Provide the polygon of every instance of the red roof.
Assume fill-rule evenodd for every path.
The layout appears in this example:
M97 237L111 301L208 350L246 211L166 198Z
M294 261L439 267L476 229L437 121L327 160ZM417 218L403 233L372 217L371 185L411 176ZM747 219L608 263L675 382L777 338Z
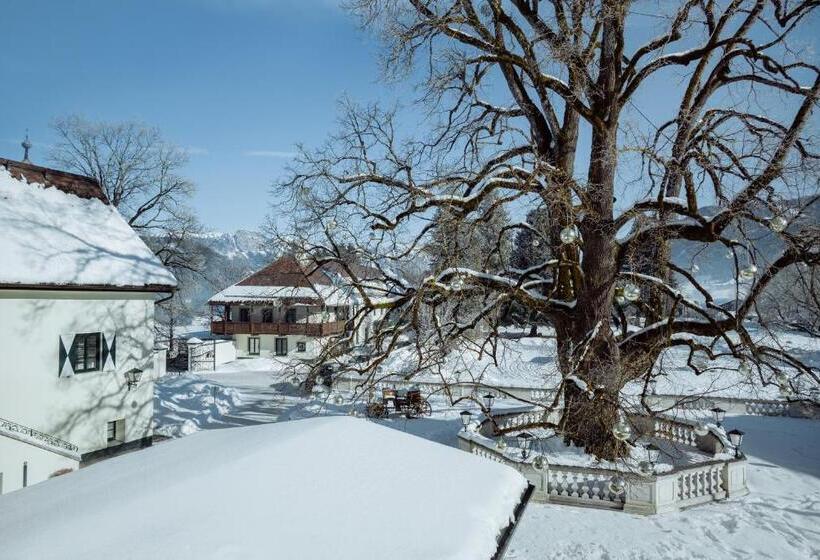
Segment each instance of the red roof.
M238 286L280 286L312 288L315 284L331 285L331 281L322 269L330 271L330 265L324 265L318 269L303 266L295 256L289 254L283 256L260 270L237 283ZM342 269L338 268L337 274L343 274Z
M107 204L111 204L102 189L95 179L81 175L52 169L24 162L0 158L0 165L7 169L14 178L31 183L38 183L48 188L55 188L68 194L72 194L81 198L90 199L96 198Z

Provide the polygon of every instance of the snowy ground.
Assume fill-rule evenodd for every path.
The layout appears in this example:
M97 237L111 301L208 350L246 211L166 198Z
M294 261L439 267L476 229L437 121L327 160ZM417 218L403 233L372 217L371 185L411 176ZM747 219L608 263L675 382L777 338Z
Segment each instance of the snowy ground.
M645 518L619 513L561 506L530 504L506 555L509 560L576 559L584 560L725 558L820 559L820 422L785 418L738 416L727 418L726 425L747 431L744 447L749 457L750 496L699 507L684 512ZM156 419L160 433L180 435L201 429L223 428L350 412L350 403L332 404L332 398L303 398L287 382L287 367L272 360L239 360L212 374L168 377L157 384ZM411 421L399 416L379 423L455 447L461 409L449 406L441 399L433 399L434 416ZM536 357L536 350L522 350L523 360Z
M550 329L540 328L542 336L500 340L495 361L485 354L480 356L475 350L453 351L441 368L444 373L428 371L414 377L419 380L477 382L500 386L555 387L561 378L555 361L556 345ZM757 378L750 379L738 372L738 361L729 357L722 357L710 363L708 369L697 377L686 364L688 349L677 347L666 351L659 360L658 393L674 395L697 394L726 397L765 399L778 399L779 390L776 384L763 387ZM809 365L820 367L820 340L801 333L784 331L777 333L778 344ZM413 348L407 347L394 353L383 364L383 373L407 374L414 370ZM768 334L749 323L748 328L753 337L767 344L775 345ZM637 394L643 389L642 383L626 387L626 392ZM718 353L727 351L725 344L721 343L714 349Z

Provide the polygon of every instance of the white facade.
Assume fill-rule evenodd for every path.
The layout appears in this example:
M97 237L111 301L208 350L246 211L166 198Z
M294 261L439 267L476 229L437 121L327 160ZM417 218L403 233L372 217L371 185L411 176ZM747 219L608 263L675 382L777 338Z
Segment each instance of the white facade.
M0 417L77 445L80 455L152 437L153 381L158 374L153 350L155 293L51 290L0 290L0 349L4 358L0 366ZM23 461L28 463L28 485L45 480L61 462L57 457L44 458L42 449L0 435L0 464L5 482L4 492L17 487L9 481L18 480ZM70 354L73 337L80 333L99 333L111 355L103 362L101 355L97 370L80 373L73 372L70 356L65 356L61 367L61 348ZM133 369L143 370L139 385L129 389L124 373Z

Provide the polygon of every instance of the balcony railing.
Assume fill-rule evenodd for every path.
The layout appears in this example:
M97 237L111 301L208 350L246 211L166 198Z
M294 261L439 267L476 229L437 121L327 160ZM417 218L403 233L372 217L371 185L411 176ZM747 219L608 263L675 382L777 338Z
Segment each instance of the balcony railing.
M0 434L11 435L18 434L26 440L32 440L35 444L39 443L41 447L55 448L79 457L79 451L78 446L55 436L34 429L6 419L0 418Z
M259 334L282 335L298 335L322 337L345 333L346 321L336 321L320 323L273 323L251 322L217 321L212 321L211 326L211 334L223 335L246 334L255 335Z

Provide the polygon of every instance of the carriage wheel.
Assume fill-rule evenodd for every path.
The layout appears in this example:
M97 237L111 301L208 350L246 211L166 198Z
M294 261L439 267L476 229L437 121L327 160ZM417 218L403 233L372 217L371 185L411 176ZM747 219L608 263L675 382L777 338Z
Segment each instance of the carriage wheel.
M385 418L387 415L387 411L385 406L381 403L369 403L366 408L366 416L369 418Z
M421 414L425 416L431 416L432 412L432 408L429 402L430 401L424 400L421 404L419 408Z

